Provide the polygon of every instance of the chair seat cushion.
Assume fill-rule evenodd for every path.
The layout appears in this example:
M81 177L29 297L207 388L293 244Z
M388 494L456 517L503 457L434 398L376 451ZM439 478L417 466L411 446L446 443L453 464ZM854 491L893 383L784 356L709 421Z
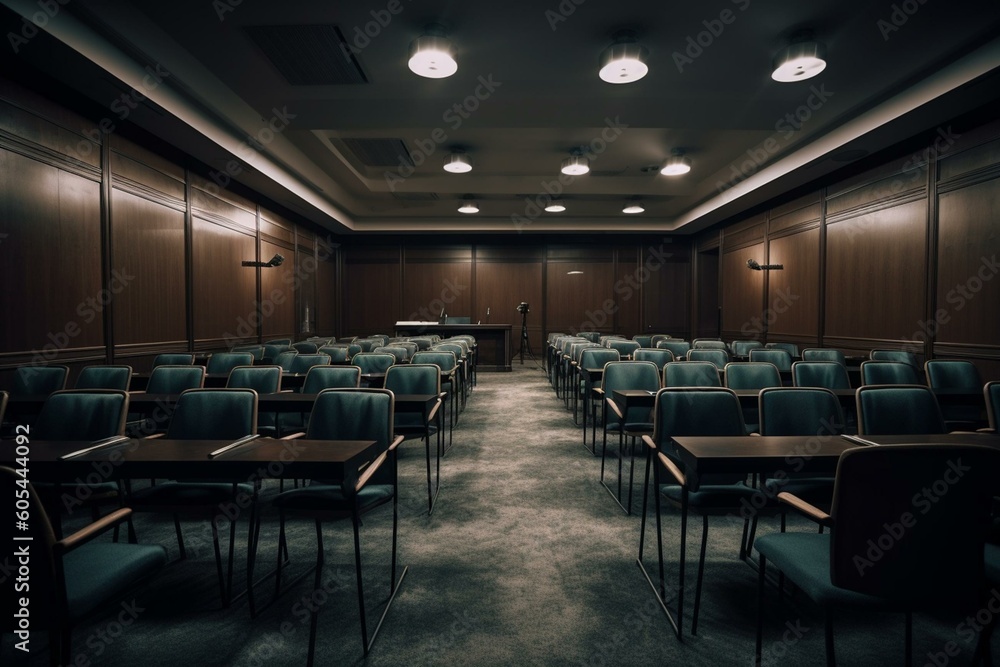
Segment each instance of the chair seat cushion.
M340 485L330 485L313 483L309 486L284 492L277 495L273 500L274 506L286 512L299 510L313 512L326 510L336 512L352 510L351 506L342 491ZM387 501L393 497L393 487L389 485L368 484L357 495L359 505L362 510Z
M822 606L844 606L861 607L876 610L903 610L907 608L880 598L837 587L830 582L830 534L824 534L787 532L771 534L757 538L754 545L758 552L780 570L812 600Z
M704 484L696 491L689 491L688 496L688 507L694 509L714 509L739 508L741 499L747 499L758 491L743 483L733 484ZM660 486L660 491L663 496L674 503L681 504L682 486L669 484Z
M161 545L91 542L68 553L63 560L65 570L67 606L71 622L81 618L106 601L120 599L122 594L137 581L152 574L165 565L167 558L166 549Z
M144 506L213 506L233 499L233 484L228 482L194 481L172 481L141 489L133 493L129 501L133 508L140 509ZM237 484L237 494L253 495L253 485L245 483Z

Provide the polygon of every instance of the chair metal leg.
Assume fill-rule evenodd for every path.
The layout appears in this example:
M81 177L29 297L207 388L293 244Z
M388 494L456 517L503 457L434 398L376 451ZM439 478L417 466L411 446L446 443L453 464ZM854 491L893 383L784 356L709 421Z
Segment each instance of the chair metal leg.
M219 582L221 599L223 607L227 607L229 602L228 597L228 592L226 588L226 580L223 568L221 550L219 540L219 532L216 522L212 519L211 524L213 547L216 563L217 574Z
M766 575L766 558L762 553L759 558L758 571L758 591L757 600L758 604L756 634L755 653L754 665L760 667L762 660L762 645L764 602L764 595Z
M284 513L279 511L279 532L277 556L277 562L275 570L275 590L274 597L277 598L280 594L281 575L282 555L282 548L284 547L286 538L285 533L285 520Z
M828 667L835 667L836 663L835 656L833 634L833 608L827 607L826 611L824 632L825 637L826 662Z
M645 567L642 560L642 553L640 547L640 555L636 562L645 579L652 590L660 607L671 625L678 640L683 642L679 614L676 620L666 604L666 595L661 524L661 507L659 489L659 466L655 466L654 471L654 489L656 517L656 529L659 575L659 585L654 584ZM645 511L642 516L645 520Z
M369 650L367 627L363 587L361 555L360 548L359 526L360 522L357 506L355 506L352 517L355 553L355 561L358 595L358 599L364 655L367 657Z
M697 635L697 629L700 607L704 568L706 553L708 529L708 515L703 513L703 523L701 545L697 578L695 600L693 611L692 631L692 635Z
M317 559L315 571L314 586L314 590L319 590L322 582L322 566L325 560L322 533L322 525L318 518L315 522L317 537ZM318 625L319 605L313 605L310 617L310 629L307 660L307 665L311 667L314 663L315 653L315 647Z
M179 559L182 560L186 559L186 555L179 515L175 514L173 515L179 551Z

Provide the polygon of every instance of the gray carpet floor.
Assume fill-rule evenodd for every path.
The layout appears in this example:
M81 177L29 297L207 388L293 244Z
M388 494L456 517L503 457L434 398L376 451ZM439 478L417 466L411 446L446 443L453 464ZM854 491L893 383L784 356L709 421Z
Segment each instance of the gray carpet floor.
M678 643L636 565L640 523L637 484L635 516L626 516L597 481L601 461L583 447L580 431L539 368L515 363L514 373L482 373L454 432L454 448L442 462L442 489L433 515L427 516L424 453L420 442L405 442L400 453L400 563L410 568L368 659L361 650L350 522L333 523L325 528L326 559L318 589L311 574L273 598L273 579L255 588L266 608L252 620L245 598L220 609L207 526L186 521L188 559L178 562L171 520L145 516L137 518L141 541L167 545L172 561L162 573L117 605L75 630L76 665L303 665L306 659L310 608L319 608L317 665L752 665L756 609L757 573L736 556L743 522L733 517L711 518L703 604L698 637L690 637L690 604L685 611L685 640ZM803 595L780 599L772 586L766 601L765 664L824 665L822 617ZM836 619L838 661L846 666L902 663L903 625L902 616L844 614ZM914 618L915 664L968 664L973 648L957 617L921 614ZM388 550L391 509L383 506L366 516L362 536L370 627L376 622L389 588ZM303 574L315 559L315 532L311 523L289 524L290 575ZM4 637L0 664L47 664L44 635L35 638L33 656L12 655L10 635ZM278 533L273 513L266 513L258 571L273 567ZM671 582L676 577L678 514L667 512L664 533ZM700 521L694 520L690 531L688 590L693 591ZM243 587L246 521L240 523L237 547L237 590ZM789 530L812 530L804 521L790 519ZM776 519L763 519L760 532L777 530ZM943 652L950 641L962 652L953 658ZM265 489L263 507L278 485L272 480ZM655 567L655 552L647 551L646 562Z

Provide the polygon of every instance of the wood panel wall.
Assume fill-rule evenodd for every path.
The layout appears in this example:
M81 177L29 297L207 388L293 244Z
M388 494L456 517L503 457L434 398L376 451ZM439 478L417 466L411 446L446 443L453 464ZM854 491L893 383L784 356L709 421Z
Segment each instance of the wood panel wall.
M129 363L137 370L147 370L155 353L166 351L206 351L223 349L237 342L300 336L305 305L315 314L317 294L336 292L336 255L326 254L320 271L315 230L273 212L262 198L222 189L183 166L184 156L169 158L117 132L101 136L92 121L17 85L0 79L0 275L6 288L0 302L0 389L10 385L11 369L21 364L67 363L74 371L88 363ZM287 258L280 268L242 267L242 260L268 260L277 251ZM324 309L325 328L335 329L334 317ZM316 288L320 280L330 281L328 287Z
M779 201L750 216L732 220L721 227L722 262L720 270L724 339L751 338L839 348L850 354L865 355L872 349L909 349L922 360L935 357L973 359L986 379L1000 378L1000 320L995 311L1000 298L1000 263L1000 121L960 120L940 128L898 150L790 200ZM784 264L782 271L750 271L745 262L751 258L763 263ZM715 230L702 236L706 242L720 232ZM710 289L712 285L696 285L696 289Z

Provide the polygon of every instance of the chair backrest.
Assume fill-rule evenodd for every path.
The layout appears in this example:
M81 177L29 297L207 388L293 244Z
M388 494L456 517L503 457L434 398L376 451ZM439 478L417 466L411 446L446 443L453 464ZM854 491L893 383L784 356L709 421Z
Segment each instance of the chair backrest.
M322 354L304 354L300 353L292 359L290 372L295 374L306 373L311 367L322 365L330 365L330 355Z
M179 396L166 433L167 439L204 439L235 440L248 435L256 434L258 393L251 389L227 389L193 389L185 391Z
M456 355L456 359L460 360L465 357L465 351L463 347L456 343L449 343L444 342L436 344L432 348L432 350L450 352Z
M579 363L581 358L582 352L587 349L594 348L601 348L601 346L595 343L583 342L577 343L570 346L567 356L577 363ZM608 349L607 347L602 349Z
M675 339L666 339L656 342L656 349L669 349L673 354L676 359L686 358L687 353L691 348L691 344L687 341Z
M32 365L18 367L15 371L14 384L12 394L17 395L47 395L66 388L69 371L68 365Z
M317 352L320 346L316 342L310 341L299 341L292 344L292 347L301 354L313 354Z
M648 348L652 347L651 340L653 335L635 334L632 339L638 343L641 348Z
M316 398L309 420L307 437L311 439L350 440L375 440L383 451L393 440L394 395L391 391L383 389L362 389L324 389Z
M282 339L272 339L264 342L266 343L264 344L281 345L286 346L290 346L292 341L288 338L284 338Z
M730 347L734 356L745 357L749 355L750 350L755 349L762 348L763 344L759 341L755 340L734 340Z
M826 361L835 362L846 366L846 360L842 351L837 349L829 348L807 348L802 351L802 361Z
M403 362L409 359L409 350L406 348L396 344L390 344L392 345L376 347L373 351L374 353L389 354L393 356L398 362Z
M206 371L205 366L183 365L161 365L153 368L147 383L146 392L152 394L178 394L187 389L203 387Z
M605 341L605 346L611 349L617 350L623 358L630 358L632 354L635 350L639 349L640 344L633 340L614 338Z
M293 349L280 352L274 359L274 363L282 368L283 371L287 372L291 372L292 365L294 360L298 355L297 351Z
M356 339L355 344L359 346L362 352L370 352L376 347L382 346L382 339L362 338L364 339Z
M386 345L390 338L388 335L382 334L371 334L366 338L380 341L380 345Z
M633 353L633 359L639 361L650 361L657 365L661 370L665 364L675 360L672 352L668 349L640 348Z
M713 363L705 361L679 361L665 364L663 368L663 383L664 387L682 388L687 387L721 387L721 383L718 368Z
M75 387L77 389L112 389L128 391L132 376L132 367L128 365L93 365L84 367L78 376Z
M841 455L837 470L831 513L835 523L831 533L831 584L845 589L907 603L924 602L938 606L977 607L984 587L984 544L990 528L992 499L1000 466L1000 451L982 446L926 444L852 448Z
M391 354L387 354L372 352L370 353L358 353L352 360L352 364L360 368L363 374L378 373L385 373L389 367L395 364L395 357Z
M930 387L937 389L965 389L978 391L983 385L978 369L972 362L963 360L946 360L936 359L927 361L924 366L927 382Z
M276 393L280 391L282 375L282 367L277 365L258 365L254 366L239 366L231 370L227 381L226 388L233 388L252 389L259 394L265 394Z
M916 370L920 367L917 362L916 357L913 353L905 350L872 350L870 354L870 359L877 361L890 361L908 364Z
M339 345L337 346L324 346L319 349L319 353L329 355L332 364L343 364L350 361L349 347L346 345Z
M231 370L237 366L253 365L254 357L252 353L244 352L223 352L219 353L213 353L209 358L207 364L207 374L228 374Z
M915 367L902 362L892 361L862 361L861 366L861 377L863 385L910 384L918 384L919 382Z
M798 344L783 342L770 342L765 345L765 349L778 349L785 350L792 357L798 357L800 356Z
M332 388L355 388L360 387L361 373L361 368L352 365L328 366L319 365L309 368L302 386L302 394L315 394L325 389Z
M457 359L454 352L434 349L436 350L418 351L411 359L411 364L434 364L442 371L447 373L455 368L457 364Z
M744 419L739 399L731 389L717 387L701 387L697 388L663 388L656 395L654 410L654 430L653 439L660 451L677 461L675 449L669 438L675 436L742 436L746 434ZM708 475L702 477L701 484L715 484L734 483L746 478L745 473Z
M32 430L33 439L42 440L98 440L123 434L128 410L129 396L124 390L91 389L89 390L61 390L50 394L45 401Z
M600 337L600 332L594 331L579 332L579 337L583 338L590 342L595 343L599 343Z
M429 350L433 342L430 338L422 337L411 337L408 341L415 343L418 347L418 351L422 351Z
M609 362L615 361L616 362L621 360L620 353L616 350L598 346L584 349L581 354L580 363L580 367L585 368L602 368Z
M230 352L239 353L250 353L253 357L254 361L259 361L263 359L264 355L264 349L263 345L253 344L247 344L243 345L238 345L231 347Z
M994 431L1000 433L1000 381L991 381L986 384L983 389L986 402L989 424Z
M846 366L834 361L797 361L792 364L792 374L793 382L796 387L820 387L833 390L840 389L850 389L850 381Z
M152 364L152 368L167 365L173 366L182 365L194 365L195 355L186 353L162 353L155 356Z
M726 364L724 368L725 386L731 389L750 390L771 387L781 387L782 383L779 371L773 364L762 362L736 362Z
M921 385L907 385L879 386L862 386L857 390L856 397L858 420L858 432L862 435L896 435L941 434L947 432L939 405L931 389Z
M753 362L766 362L774 364L780 371L786 372L791 370L792 356L787 350L774 348L764 348L762 349L751 349L749 353L749 360Z
M653 348L657 348L657 343L662 340L667 340L672 338L672 336L667 334L655 334L651 336L650 341L649 347Z
M270 363L275 363L279 354L290 350L294 351L295 350L288 345L280 344L266 344L263 346L264 352L264 360L269 360Z
M412 364L394 365L387 370L384 384L384 388L390 390L399 395L412 394L441 394L441 381L440 368L433 364Z
M728 355L729 348L725 342L720 340L703 339L699 339L693 342L692 349L709 349L726 351Z
M687 352L687 361L701 361L713 363L719 369L724 368L729 361L729 355L725 350L716 348L693 348Z
M644 390L654 392L660 389L660 374L659 369L654 363L646 361L610 361L604 367L601 386L606 397L611 397L614 390ZM625 415L625 423L649 422L649 407L632 407ZM608 411L608 424L617 423L613 415Z
M762 436L783 436L800 435L833 436L843 432L845 423L843 411L838 398L831 390L817 387L800 388L782 387L774 387L762 389L758 397L759 417L759 431Z

